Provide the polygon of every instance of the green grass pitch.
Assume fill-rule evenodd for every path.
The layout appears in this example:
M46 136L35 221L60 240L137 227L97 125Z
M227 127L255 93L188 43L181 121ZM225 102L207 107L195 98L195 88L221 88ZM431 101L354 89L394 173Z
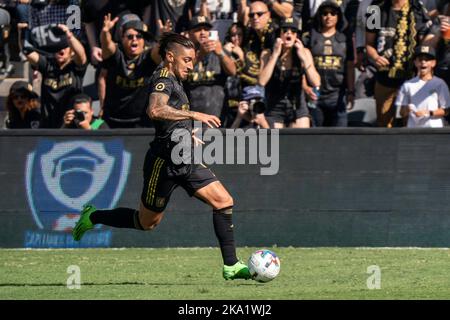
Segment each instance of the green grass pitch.
M177 299L212 300L225 299L248 300L258 299L289 300L312 299L450 299L450 249L436 249L302 248L271 248L281 258L281 271L278 277L270 283L262 284L249 280L226 281L222 279L220 250L216 248L126 249L29 250L0 249L0 299L145 299L168 300ZM80 267L81 289L68 289L67 280L71 275L66 271L71 264ZM369 290L367 284L369 278L375 276L366 270L373 264L381 269L381 288ZM257 248L238 248L238 255L245 259Z

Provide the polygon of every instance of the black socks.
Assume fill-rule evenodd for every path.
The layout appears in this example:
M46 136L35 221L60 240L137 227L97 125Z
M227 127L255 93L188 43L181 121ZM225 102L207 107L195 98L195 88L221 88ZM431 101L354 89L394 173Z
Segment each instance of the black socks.
M238 262L236 255L232 218L232 207L225 208L213 211L213 220L214 230L220 246L223 260L225 265L231 266ZM113 227L120 228L127 228L141 230L143 229L139 221L139 213L137 210L128 208L117 208L110 210L97 210L90 215L90 219L93 224L102 224Z
M139 213L137 210L128 208L118 208L110 210L98 210L94 212L90 215L90 219L93 224L102 224L118 228L127 228L134 229L143 230L143 229L139 221Z
M223 259L225 265L231 266L235 264L238 260L236 256L236 250L235 246L232 219L232 207L228 207L226 208L213 211L213 218L214 230L220 246Z

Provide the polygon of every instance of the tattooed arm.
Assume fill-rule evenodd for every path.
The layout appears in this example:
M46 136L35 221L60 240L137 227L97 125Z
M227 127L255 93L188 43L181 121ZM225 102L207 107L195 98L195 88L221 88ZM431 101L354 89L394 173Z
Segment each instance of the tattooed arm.
M150 99L149 106L147 112L149 116L152 120L167 120L171 121L188 120L200 121L206 124L211 128L215 127L219 127L221 124L220 120L215 116L202 113L198 112L191 111L179 110L168 105L169 96L163 93L154 92L150 95Z

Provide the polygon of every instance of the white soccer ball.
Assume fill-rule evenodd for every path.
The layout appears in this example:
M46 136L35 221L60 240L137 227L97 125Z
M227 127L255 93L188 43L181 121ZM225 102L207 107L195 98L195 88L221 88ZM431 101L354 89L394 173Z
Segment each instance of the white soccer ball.
M248 267L253 280L260 282L268 282L272 280L279 274L280 270L280 260L276 254L272 251L265 249L254 251L250 257L248 261Z

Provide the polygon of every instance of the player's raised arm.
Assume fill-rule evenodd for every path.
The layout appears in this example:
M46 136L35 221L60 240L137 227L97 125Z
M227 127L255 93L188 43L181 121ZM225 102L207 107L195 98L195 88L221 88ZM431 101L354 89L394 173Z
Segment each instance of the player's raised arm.
M220 120L215 116L192 111L184 110L179 110L168 105L169 96L164 93L155 92L150 95L149 107L147 112L150 118L154 120L171 120L169 121L187 120L191 119L192 120L200 121L206 124L211 128L215 127L219 127L221 124Z

